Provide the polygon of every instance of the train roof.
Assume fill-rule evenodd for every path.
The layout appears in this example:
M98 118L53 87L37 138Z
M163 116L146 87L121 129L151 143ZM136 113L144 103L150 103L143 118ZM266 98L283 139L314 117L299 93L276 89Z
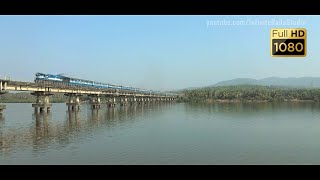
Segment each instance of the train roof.
M41 75L50 75L63 77L68 78L75 80L77 80L91 82L102 84L110 85L112 86L123 87L130 88L140 91L147 91L161 93L160 91L151 90L136 88L128 86L116 85L108 83L99 82L95 81L82 79L70 77L60 74L56 75L46 73L42 73L38 72L34 75L38 76Z
M108 83L104 83L95 81L82 79L70 77L64 75L58 74L59 75L55 75L53 76L58 76L68 78L75 80L85 81L97 83L110 85L117 86L117 85L110 84ZM52 75L54 74L42 73L36 73L36 77L38 75Z

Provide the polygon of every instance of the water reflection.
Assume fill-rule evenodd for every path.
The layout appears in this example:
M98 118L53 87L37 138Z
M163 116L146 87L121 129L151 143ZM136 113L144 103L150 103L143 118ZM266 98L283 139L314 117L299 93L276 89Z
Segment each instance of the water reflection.
M100 124L100 122L102 118L101 115L102 117L101 113L101 109L90 109L89 111L91 112L89 113L88 114L87 120L88 119L91 126L99 126Z
M37 137L38 136L47 136L48 134L48 119L51 114L52 113L48 113L44 112L45 113L38 113L32 114L33 120L35 120L36 127L35 128Z
M35 122L35 127L30 129L30 132L32 132L32 144L34 148L40 148L42 149L47 147L46 144L47 144L46 141L48 139L49 135L49 117L51 120L51 113L43 112L41 113L37 112L39 113L34 113L32 114L32 118ZM28 137L28 136L29 135L25 136Z
M69 131L73 131L81 129L80 113L79 109L78 111L67 111L66 114L66 120L68 123L68 127Z
M32 114L30 104L11 104L6 113L6 120L0 123L0 164L19 163L57 163L80 164L88 163L127 164L223 164L314 163L320 163L319 149L320 125L320 103L301 103L228 103L204 104L151 104L131 106L121 106L114 108L107 108L103 106L99 109L92 110L89 105L83 104L80 111L66 111L66 104L55 104L51 113ZM19 114L11 107L19 107Z
M283 112L284 110L288 112L307 111L315 112L319 112L320 110L320 103L316 102L290 102L276 103L262 102L258 102L254 103L250 102L244 103L246 102L231 102L229 103L213 103L211 104L201 103L185 104L185 107L186 111L199 112L208 111L206 112L215 113L227 113L229 114L242 112L250 113L267 112Z
M92 138L92 134L99 130L106 131L114 129L128 128L139 119L140 116L146 116L149 112L157 111L162 108L165 108L169 105L163 104L153 104L148 105L135 105L110 108L103 107L99 109L84 108L79 111L65 111L65 119L55 119L60 112L38 113L33 113L31 123L29 126L5 127L0 126L0 147L2 154L7 155L18 150L26 149L32 147L32 151L35 155L40 151L47 150L53 147L58 148L63 148L71 142L81 141L84 138ZM0 121L3 123L6 121Z
M5 116L4 115L0 113L0 127L3 122L4 124Z

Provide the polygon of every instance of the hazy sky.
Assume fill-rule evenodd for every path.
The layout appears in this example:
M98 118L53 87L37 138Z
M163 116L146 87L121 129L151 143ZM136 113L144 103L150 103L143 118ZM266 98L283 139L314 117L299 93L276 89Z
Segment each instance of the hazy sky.
M74 77L150 89L161 90L179 89L189 87L212 85L220 81L236 78L263 78L272 76L285 77L320 76L320 16L0 16L0 76L10 76L12 80L33 81L35 72L40 72L58 74L62 73ZM271 58L270 53L270 28L297 27L307 29L307 58ZM305 23L302 25L269 25L265 24L259 25L257 23L265 23L264 19L271 23L284 23L290 21L290 23ZM255 23L254 25L221 25L221 23L238 23L238 20ZM219 25L212 25L218 21Z

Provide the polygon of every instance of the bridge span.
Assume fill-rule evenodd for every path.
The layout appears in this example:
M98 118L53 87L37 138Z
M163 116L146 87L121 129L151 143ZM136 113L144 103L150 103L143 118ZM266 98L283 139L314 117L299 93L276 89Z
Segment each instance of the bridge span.
M32 95L36 96L36 102L32 104L32 106L36 112L40 111L41 112L47 111L48 113L51 109L50 96L56 93L62 93L69 98L66 103L69 111L79 110L81 104L80 97L85 95L89 97L89 101L91 108L95 109L99 109L102 103L106 103L110 108L115 107L118 103L120 106L124 106L132 104L137 104L142 105L148 103L174 102L177 96L166 94L157 94L137 92L128 90L122 90L112 91L107 89L91 87L85 87L69 86L58 84L45 84L29 82L13 81L4 79L0 79L0 96L11 91L30 91ZM0 115L7 106L0 104ZM101 99L106 100L101 102Z

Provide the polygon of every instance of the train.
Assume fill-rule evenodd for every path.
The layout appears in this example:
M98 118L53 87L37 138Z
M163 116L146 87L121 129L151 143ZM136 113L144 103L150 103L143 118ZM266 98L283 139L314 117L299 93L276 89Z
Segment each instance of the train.
M149 94L166 95L166 94L159 91L150 90L137 88L126 86L113 85L113 84L97 82L93 81L80 79L76 78L68 77L60 74L56 75L43 73L40 73L39 72L35 74L35 83L47 84L58 85L70 86L85 87L90 87L108 90L113 91L117 91L121 90L126 91L137 92L147 94Z

